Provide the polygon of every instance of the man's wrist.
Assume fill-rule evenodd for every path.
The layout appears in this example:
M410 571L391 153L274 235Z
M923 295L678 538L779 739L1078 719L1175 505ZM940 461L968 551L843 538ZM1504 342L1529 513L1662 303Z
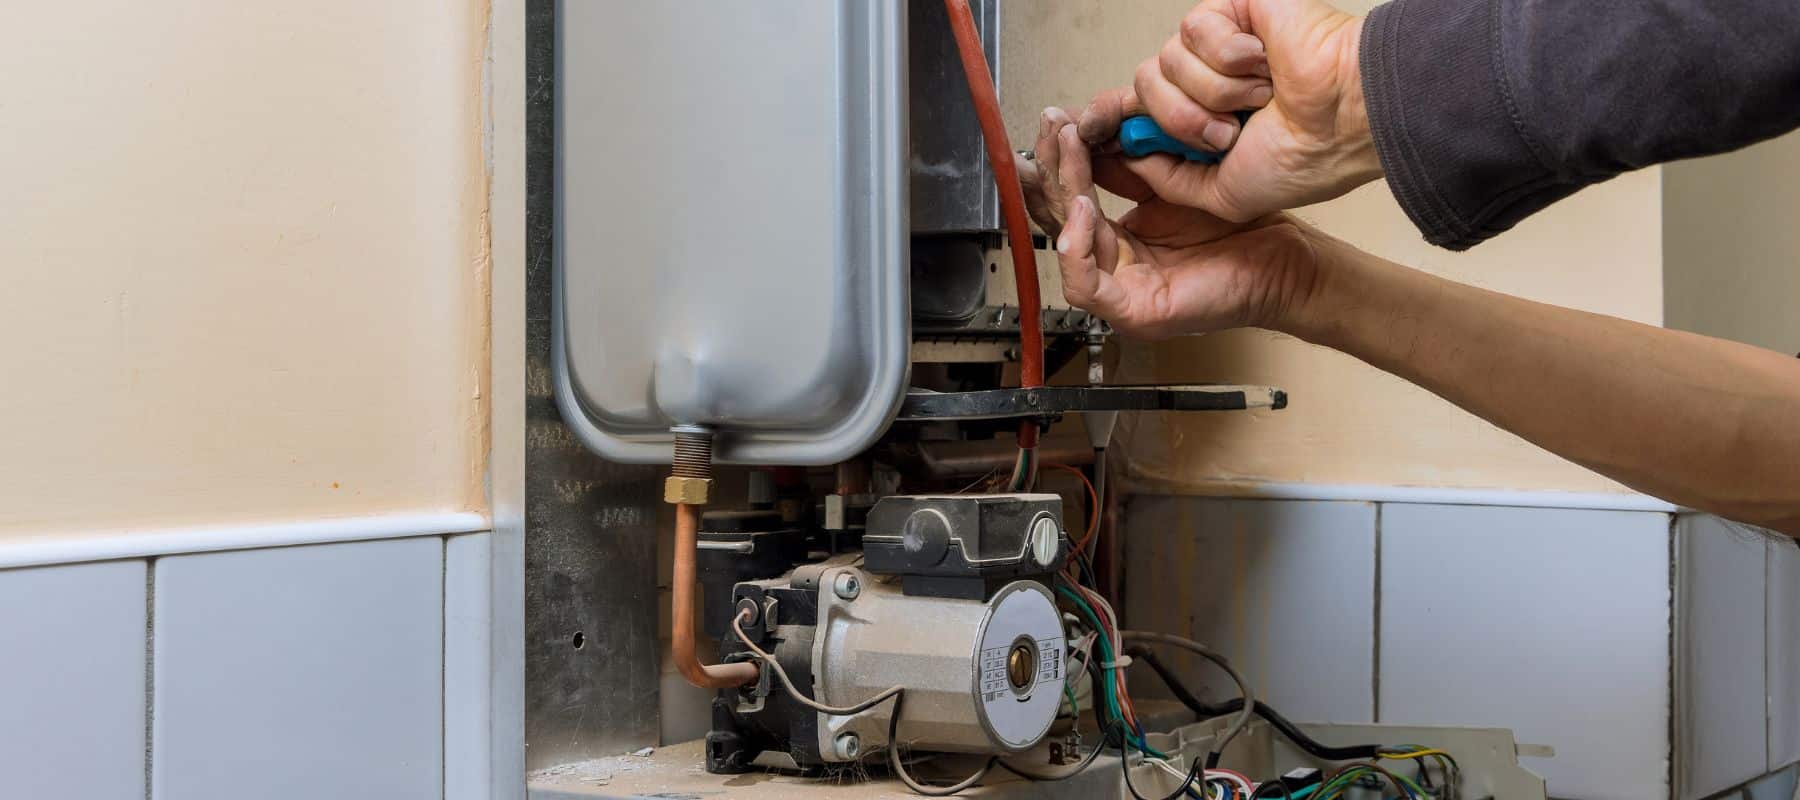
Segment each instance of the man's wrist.
M1340 95L1338 113L1341 171L1351 186L1358 186L1383 178L1383 170L1373 135L1362 81L1361 48L1366 17L1350 17L1340 31L1337 72L1339 77Z
M1310 253L1304 276L1294 276L1293 287L1275 318L1264 326L1315 344L1338 348L1356 303L1346 300L1357 283L1365 279L1355 275L1364 267L1360 262L1367 255L1348 244L1306 225L1299 227Z

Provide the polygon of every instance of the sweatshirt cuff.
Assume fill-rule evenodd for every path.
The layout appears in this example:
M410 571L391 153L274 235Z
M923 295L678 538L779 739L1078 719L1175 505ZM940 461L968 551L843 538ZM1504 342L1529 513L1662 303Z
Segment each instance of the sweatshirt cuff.
M1489 0L1393 0L1369 13L1362 31L1360 67L1371 130L1389 186L1404 210L1431 244L1462 251L1511 227L1550 198L1568 193L1542 165L1526 137L1506 83L1497 16L1501 5Z

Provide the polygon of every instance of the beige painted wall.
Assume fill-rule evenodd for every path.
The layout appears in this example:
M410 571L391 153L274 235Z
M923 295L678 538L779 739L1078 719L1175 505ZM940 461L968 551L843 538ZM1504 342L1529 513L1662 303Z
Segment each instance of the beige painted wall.
M12 77L0 101L1 253L8 285L0 293L1 375L0 538L400 511L480 509L485 445L486 185L482 148L482 76L487 8L482 0L282 3L97 1L22 5L11 16L0 52L0 73Z
M1221 381L1275 384L1290 390L1292 405L1284 412L1249 415L1148 416L1122 422L1118 436L1133 478L1144 483L1188 491L1213 491L1235 482L1260 481L1617 492L1621 487L1511 436L1396 378L1336 353L1263 331L1239 331L1148 346L1126 343L1120 355L1124 381ZM1461 255L1425 245L1383 185L1367 186L1347 197L1301 212L1332 233L1386 257L1461 281L1537 299L1659 324L1662 317L1661 174L1652 169L1582 192L1504 237ZM1012 137L1020 140L1035 133L1038 110L1049 104L1081 106L1099 89L1129 82L1134 67L1172 34L1192 0L1007 0L1003 49L1003 95Z
M1800 206L1800 134L1792 134L1736 153L1667 165L1663 193L1666 315L1669 327L1722 337L1788 353L1800 352L1800 220L1795 220L1794 209Z

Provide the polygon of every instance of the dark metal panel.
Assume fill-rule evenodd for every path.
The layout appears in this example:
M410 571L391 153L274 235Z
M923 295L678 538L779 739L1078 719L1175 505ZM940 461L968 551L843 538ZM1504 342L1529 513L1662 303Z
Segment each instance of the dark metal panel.
M555 0L528 0L527 394L526 407L526 767L532 769L626 752L658 742L658 704L656 551L661 469L604 462L581 446L562 422L552 397L550 360L554 158L553 126Z
M913 0L908 9L909 79L911 227L914 234L991 231L1000 229L998 202L980 130L943 4L934 0ZM1000 11L999 0L977 0L971 3L990 67L998 85L1003 85L999 41Z

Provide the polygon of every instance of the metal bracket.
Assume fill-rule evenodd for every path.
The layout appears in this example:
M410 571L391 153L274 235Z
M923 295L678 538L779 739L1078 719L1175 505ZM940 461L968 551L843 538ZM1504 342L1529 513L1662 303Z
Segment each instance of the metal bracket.
M1002 389L967 392L933 392L914 389L906 396L898 416L898 421L944 421L1047 417L1070 413L1138 411L1224 411L1258 409L1280 410L1287 406L1286 392L1275 387L1226 385L1191 385L1183 386L1058 386Z

